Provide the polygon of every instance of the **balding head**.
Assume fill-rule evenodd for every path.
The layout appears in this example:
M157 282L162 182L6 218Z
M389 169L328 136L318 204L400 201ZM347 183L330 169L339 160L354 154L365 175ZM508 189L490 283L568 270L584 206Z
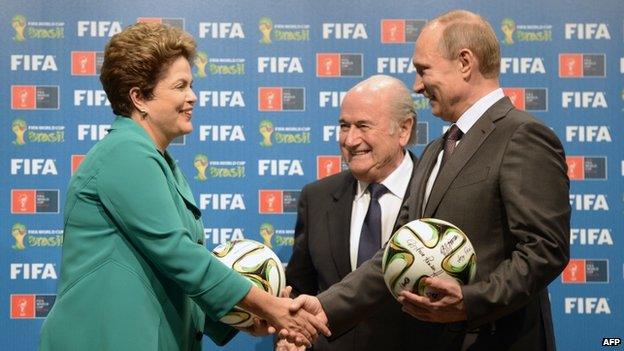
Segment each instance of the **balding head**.
M448 59L455 58L461 49L466 48L472 51L478 60L480 73L486 78L490 79L499 77L501 56L499 42L492 27L484 18L477 14L466 10L454 10L438 16L427 24L421 33L431 31L442 32L438 43L440 52Z
M348 91L341 106L339 141L343 157L353 175L359 180L369 183L382 181L400 165L405 155L405 147L415 139L415 113L411 93L400 80L387 76L378 75L369 78L359 83Z

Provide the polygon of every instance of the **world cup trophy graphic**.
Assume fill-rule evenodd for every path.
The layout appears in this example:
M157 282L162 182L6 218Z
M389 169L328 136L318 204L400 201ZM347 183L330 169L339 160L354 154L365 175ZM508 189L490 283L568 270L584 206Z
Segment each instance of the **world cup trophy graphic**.
M17 42L21 42L25 41L24 30L25 32L26 24L26 18L22 15L15 15L12 19L11 23L13 28L15 31L15 35L12 39Z
M568 75L572 76L573 74L574 76L574 69L576 64L576 60L572 59L567 61L567 65Z
M87 68L88 60L87 56L84 56L84 55L80 57L79 62L79 69L80 73L84 74L87 73Z
M332 67L334 62L333 61L331 58L328 58L324 63L325 70L325 74L327 75L331 75L332 73Z
M24 299L20 299L18 303L18 316L21 317L26 317L26 308L28 304L28 300Z
M275 232L273 225L265 222L260 227L260 234L263 239L264 243L264 245L272 249L272 245L271 240Z
M572 264L571 262L570 271L571 279L572 281L576 281L578 280L577 276L578 270L578 263L574 262Z
M577 163L575 159L573 160L568 160L567 164L568 166L568 177L572 179L576 173Z
M325 164L325 170L327 175L329 175L333 174L334 162L332 160L328 160Z
M271 19L267 17L262 17L259 21L258 28L262 35L262 37L259 42L262 44L270 44L272 43L271 38L271 34L273 27L273 23Z
M272 121L266 119L262 121L261 122L259 126L259 131L263 138L261 142L260 141L260 145L264 147L268 147L272 146L272 144L271 137L274 131L273 125Z
M503 32L504 36L503 43L507 45L515 44L514 43L513 35L516 29L516 25L514 20L510 18L506 18L502 20L501 25L501 31Z
M269 91L266 96L267 108L269 109L273 109L275 108L273 104L273 103L275 99L275 94L271 91Z
M202 51L199 51L196 55L196 56L193 62L197 69L197 76L201 78L205 78L207 75L206 71L206 67L208 63L208 57L206 53Z
M19 92L19 106L22 107L26 107L27 105L27 101L29 96L29 92L27 90L23 90Z
M25 121L22 119L15 119L12 123L12 130L15 135L16 135L16 139L13 142L13 144L18 145L24 145L25 141L24 136L27 129L27 125Z
M24 250L25 248L24 241L26 234L26 228L24 224L19 223L15 223L12 227L11 233L12 235L15 240L15 245L11 248L18 250Z
M197 175L194 177L196 180L203 181L207 181L206 172L208 165L208 159L206 155L202 154L197 154L194 159L194 160L193 164L197 171Z
M398 29L396 24L392 24L392 25L389 29L390 41L394 41L393 42L397 40L396 36L397 32Z
M267 210L270 212L274 212L275 210L275 206L274 208L276 198L274 194L272 193L271 193L267 196L266 200Z

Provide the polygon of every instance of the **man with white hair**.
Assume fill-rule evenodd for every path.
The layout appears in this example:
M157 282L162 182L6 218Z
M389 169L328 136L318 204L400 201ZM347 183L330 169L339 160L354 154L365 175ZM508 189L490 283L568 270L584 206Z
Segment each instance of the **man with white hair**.
M348 91L341 106L339 141L342 156L349 169L310 184L303 188L299 201L293 253L286 270L287 284L292 286L294 295L305 294L315 295L329 288L359 266L381 248L396 228L397 215L406 197L417 159L405 148L415 141L416 114L411 93L399 79L377 74L361 82ZM398 302L390 300L364 321L330 339L319 337L314 345L314 351L331 350L349 351L398 350L408 349L417 342L407 326L422 323L402 313Z

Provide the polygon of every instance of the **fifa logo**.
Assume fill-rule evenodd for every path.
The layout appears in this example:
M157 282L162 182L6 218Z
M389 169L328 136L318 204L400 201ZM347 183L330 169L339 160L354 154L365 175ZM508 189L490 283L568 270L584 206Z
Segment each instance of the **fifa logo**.
M275 230L272 224L266 222L261 224L260 229L260 235L263 239L264 243L264 245L272 249L272 245L271 240L275 232Z
M502 20L501 25L501 31L503 32L504 36L503 43L507 45L515 44L514 43L513 35L516 29L516 24L514 20L510 18L506 18Z
M22 119L15 119L12 124L12 130L15 135L16 135L16 139L13 142L14 145L24 145L25 141L24 136L27 129L27 125L25 121Z
M193 62L197 69L197 76L201 78L205 78L207 76L206 71L206 66L208 62L208 57L206 53L201 51L199 52L198 52Z
M12 19L11 23L13 28L15 31L15 35L12 39L17 42L21 42L25 41L24 30L25 32L26 24L26 18L22 15L15 15Z
M207 179L206 174L206 170L208 166L208 159L206 155L202 154L197 154L194 159L194 160L193 164L197 171L197 175L195 177L196 180L202 181L206 181Z
M260 33L261 31L262 37L259 42L262 44L270 44L272 43L271 38L271 33L273 29L273 23L271 19L267 17L262 17L259 21L258 26Z
M15 245L12 246L13 249L18 250L24 250L25 248L24 241L27 231L25 225L20 223L15 223L12 227L11 233L15 241Z
M273 125L272 121L271 121L267 119L262 121L261 122L259 126L259 131L262 136L262 140L259 144L264 147L269 147L273 145L271 139L271 137L274 131Z

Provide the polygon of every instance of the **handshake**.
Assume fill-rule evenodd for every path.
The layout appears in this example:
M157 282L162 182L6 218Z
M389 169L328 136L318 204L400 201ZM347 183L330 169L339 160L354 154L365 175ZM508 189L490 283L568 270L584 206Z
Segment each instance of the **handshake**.
M327 326L328 320L318 299L314 296L302 295L293 300L289 298L291 288L287 287L280 298L270 297L269 301L260 304L255 301L261 301L253 297L240 301L239 306L263 318L254 317L254 322L251 326L238 329L255 336L262 336L277 333L279 339L276 350L288 351L293 350L303 350L313 344L319 332L328 337L332 334ZM251 289L250 294L260 294L264 296L264 292L258 292L255 287Z

